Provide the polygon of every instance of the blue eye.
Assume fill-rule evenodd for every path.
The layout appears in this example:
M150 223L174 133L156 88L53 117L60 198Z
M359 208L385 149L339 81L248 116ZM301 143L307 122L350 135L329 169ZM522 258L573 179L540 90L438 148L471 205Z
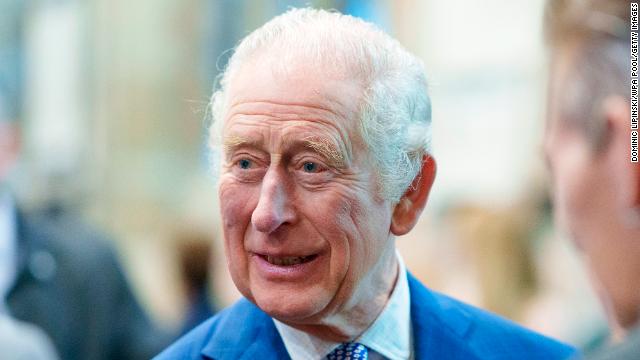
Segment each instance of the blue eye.
M249 169L251 166L251 161L247 159L243 159L238 161L238 166L242 169Z
M303 166L304 171L307 172L316 172L318 169L318 165L312 162L306 162Z

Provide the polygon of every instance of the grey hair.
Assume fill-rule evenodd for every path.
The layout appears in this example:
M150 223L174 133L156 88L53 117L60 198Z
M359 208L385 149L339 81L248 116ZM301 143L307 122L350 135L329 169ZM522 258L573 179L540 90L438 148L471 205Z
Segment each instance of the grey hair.
M360 101L360 117L359 126L362 137L372 157L377 170L380 195L386 200L397 202L420 173L424 155L430 154L431 130L431 107L423 63L402 47L400 43L373 25L355 17L325 10L303 8L290 10L276 17L244 38L237 47L220 79L220 85L212 97L212 110L214 123L211 129L211 144L218 144L226 108L226 90L229 84L242 65L266 53L277 53L279 66L284 70L293 62L303 59L330 73L340 74L352 78L363 86L362 98L353 101Z

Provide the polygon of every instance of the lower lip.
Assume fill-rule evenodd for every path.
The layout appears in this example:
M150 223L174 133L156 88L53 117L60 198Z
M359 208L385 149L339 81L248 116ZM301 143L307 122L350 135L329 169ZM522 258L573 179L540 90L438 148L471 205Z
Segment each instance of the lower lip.
M307 262L293 265L285 266L277 265L270 263L262 256L255 254L251 254L251 258L260 276L268 280L291 281L301 280L310 277L315 272L315 268L322 256L318 255L313 259Z

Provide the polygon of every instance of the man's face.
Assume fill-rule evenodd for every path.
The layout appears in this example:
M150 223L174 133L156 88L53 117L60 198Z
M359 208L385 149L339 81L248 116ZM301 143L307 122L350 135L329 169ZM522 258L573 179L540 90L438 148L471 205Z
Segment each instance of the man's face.
M627 286L626 271L622 269L625 263L638 262L630 257L633 253L625 250L626 246L621 239L619 217L619 210L616 206L616 184L613 180L611 162L607 157L612 152L596 151L589 142L584 132L565 118L562 110L565 105L563 101L572 87L574 79L569 76L573 58L571 50L567 49L558 53L552 63L548 103L548 116L545 137L545 151L551 173L556 222L565 231L578 247L587 262L597 289L601 291L599 295L607 308L612 304L617 314L612 314L624 323L622 312L626 312L630 305L625 302L633 298L628 292L634 290ZM624 152L614 156L625 157Z
M560 227L568 232L581 249L584 245L584 237L590 233L589 228L593 220L597 219L594 213L597 209L594 203L595 195L600 189L594 187L595 178L593 173L595 166L592 160L592 152L585 136L577 127L564 118L564 101L567 97L566 92L570 85L568 79L571 60L568 53L560 53L554 60L551 71L548 101L548 116L545 137L545 153L551 174L555 216Z
M228 92L228 106L222 132L224 149L219 191L227 260L231 275L241 293L271 315L289 323L312 324L351 307L378 292L377 288L396 273L388 264L395 264L393 239L389 232L392 206L377 195L375 170L358 130L358 109L362 87L352 80L326 77L311 66L296 65L285 75L278 76L263 62L246 64L232 80Z

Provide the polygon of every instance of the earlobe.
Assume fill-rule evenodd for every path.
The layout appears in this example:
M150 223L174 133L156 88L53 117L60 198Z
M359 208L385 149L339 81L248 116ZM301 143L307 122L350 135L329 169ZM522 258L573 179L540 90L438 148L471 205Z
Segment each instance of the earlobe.
M405 193L395 207L393 212L390 231L397 236L406 234L414 227L418 220L422 211L426 205L427 200L436 175L436 164L434 159L429 155L424 155L420 174L416 177Z

